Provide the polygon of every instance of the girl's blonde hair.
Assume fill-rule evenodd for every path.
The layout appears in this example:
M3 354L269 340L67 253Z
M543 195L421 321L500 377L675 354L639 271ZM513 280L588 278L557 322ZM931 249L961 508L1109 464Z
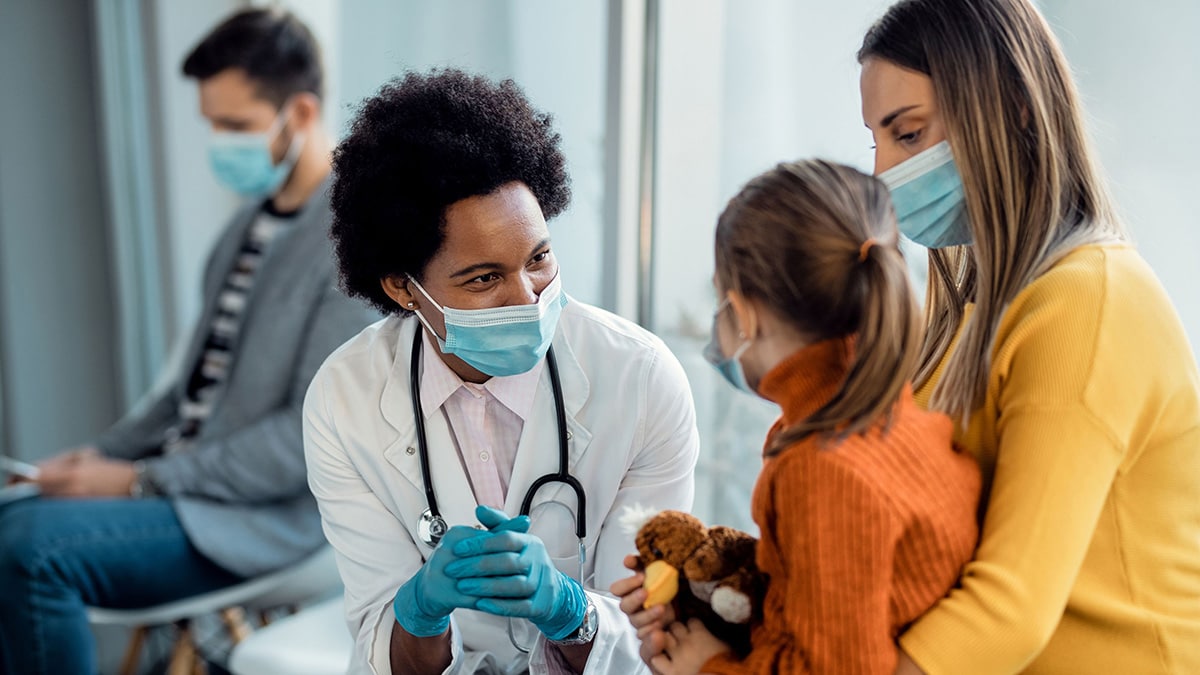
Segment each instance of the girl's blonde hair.
M875 57L930 76L964 190L974 245L931 251L924 340L915 380L919 386L931 380L947 353L962 322L967 301L976 304L933 392L932 407L963 421L983 400L994 342L1001 316L1015 296L1062 257L1079 246L1125 238L1086 138L1079 97L1060 46L1044 19L1028 0L906 0L893 5L867 33L858 55L860 63Z
M806 420L775 437L776 450L814 433L835 436L865 431L889 413L915 368L920 336L919 312L900 250L895 217L886 188L875 179L849 167L818 160L784 163L750 181L728 204L717 223L716 262L718 285L762 302L810 342L850 336L853 354L848 373L834 397Z

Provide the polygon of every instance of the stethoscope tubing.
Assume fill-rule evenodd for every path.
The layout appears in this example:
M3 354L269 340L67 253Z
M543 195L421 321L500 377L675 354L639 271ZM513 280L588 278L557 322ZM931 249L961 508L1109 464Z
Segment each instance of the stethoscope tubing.
M559 466L557 472L544 475L535 480L525 494L519 515L530 515L533 499L541 488L549 483L560 482L571 488L577 497L576 534L581 543L586 539L586 492L580 481L568 473L569 459L569 448L564 400L557 362L551 345L546 356L555 406L559 446ZM419 373L423 339L423 331L418 327L415 333L411 352L410 371L410 396L412 401L420 465L431 531L436 533L427 544L435 547L445 530L445 522L440 513L431 475L428 453L428 444L420 395L420 378Z

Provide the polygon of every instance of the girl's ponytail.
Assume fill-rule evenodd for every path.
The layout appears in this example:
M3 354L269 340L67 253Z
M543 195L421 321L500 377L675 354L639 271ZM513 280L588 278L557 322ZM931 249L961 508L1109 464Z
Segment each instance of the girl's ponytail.
M844 337L849 354L846 375L836 394L809 418L779 433L773 446L777 450L810 435L843 436L867 431L885 419L915 372L921 347L921 320L899 244L899 234L887 190L878 180L845 166L814 160L780 165L752 181L728 205L717 226L717 275L723 286L764 301L813 342Z

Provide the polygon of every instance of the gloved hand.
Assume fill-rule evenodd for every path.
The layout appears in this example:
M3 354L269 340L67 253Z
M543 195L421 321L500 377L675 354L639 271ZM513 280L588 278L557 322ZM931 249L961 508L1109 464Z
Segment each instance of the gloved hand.
M393 603L394 614L401 627L410 634L417 637L428 637L440 635L446 631L449 625L449 614L458 607L474 608L478 598L460 592L456 586L457 580L446 575L444 569L458 559L452 550L456 544L488 533L466 526L454 526L447 531L439 545L421 568L405 583L399 588Z
M459 593L478 598L473 608L496 615L529 619L548 638L554 640L566 638L582 624L587 604L586 594L579 583L554 567L541 539L524 531L517 531L512 519L479 536L457 540L451 549L457 558L444 567L446 577L458 580L456 587ZM482 513L483 506L476 512L480 521L494 522L500 517L493 513Z
M491 532L510 531L527 532L531 522L528 515L520 515L510 519L504 511L485 505L478 505L476 509L475 514L481 525Z
M465 526L454 526L449 529L431 556L412 578L400 587L394 599L393 608L397 621L410 634L419 637L440 636L448 627L450 613L457 608L474 608L478 598L460 592L456 587L456 580L446 576L443 569L457 559L452 549L457 543L474 537L487 536L489 532ZM526 516L510 519L502 511L481 506L476 509L480 522L492 532L511 530L523 532L528 530L530 519Z

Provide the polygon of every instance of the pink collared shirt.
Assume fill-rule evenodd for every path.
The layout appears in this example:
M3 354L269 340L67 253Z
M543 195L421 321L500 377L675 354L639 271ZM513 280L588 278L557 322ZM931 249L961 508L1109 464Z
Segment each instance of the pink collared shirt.
M458 456L469 478L477 503L503 509L524 424L532 407L544 361L539 362L531 371L518 375L492 378L482 384L464 382L442 361L438 347L423 330L424 342L420 383L423 413L427 419L440 411L445 415Z
M545 361L540 361L530 372L506 377L493 377L482 384L466 383L446 365L439 356L440 350L423 329L424 340L420 383L423 413L427 419L440 411L445 415L459 458L467 472L477 503L503 509L524 423L528 418ZM574 672L559 649L550 648L545 651L549 675L570 675Z

